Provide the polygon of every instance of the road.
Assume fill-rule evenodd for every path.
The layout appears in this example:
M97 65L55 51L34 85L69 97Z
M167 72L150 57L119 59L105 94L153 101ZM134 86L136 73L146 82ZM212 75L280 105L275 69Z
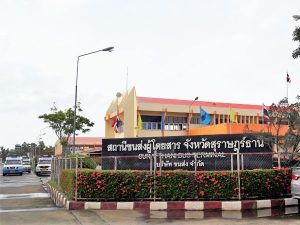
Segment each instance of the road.
M158 224L176 224L181 225L206 224L215 225L220 224L224 225L247 224L253 224L268 225L271 223L275 225L282 224L300 225L300 217L299 213L295 213L286 216L284 210L271 217L265 217L259 218L251 216L244 218L240 218L240 214L235 212L229 212L222 215L227 215L226 218L213 218L221 214L217 212L212 212L212 218L203 219L203 212L191 212L175 211L171 212L159 211L153 211L115 210L79 210L69 211L55 206L42 185L50 178L48 177L38 177L33 174L25 174L22 176L7 176L3 177L1 173L0 178L0 224L3 225L51 225L87 225L94 224L105 225L116 224L125 225ZM170 219L166 219L166 215L171 215ZM182 219L183 213L187 219ZM294 209L298 212L300 210Z

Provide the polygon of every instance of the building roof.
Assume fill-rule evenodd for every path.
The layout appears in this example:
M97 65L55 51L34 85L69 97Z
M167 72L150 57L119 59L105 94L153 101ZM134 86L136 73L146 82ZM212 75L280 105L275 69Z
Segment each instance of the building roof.
M97 145L102 146L102 138L100 137L75 137L76 146L77 145ZM74 138L70 137L68 142L71 144L72 144L73 140L73 139Z
M217 102L197 101L193 102L193 100L189 100L169 99L162 98L142 97L138 97L137 95L137 99L138 103L150 103L165 104L180 105L184 105L188 106L192 104L192 102L194 107L195 106L203 107L204 106L209 107L234 108L244 109L261 110L263 105L238 104L236 103L227 103Z

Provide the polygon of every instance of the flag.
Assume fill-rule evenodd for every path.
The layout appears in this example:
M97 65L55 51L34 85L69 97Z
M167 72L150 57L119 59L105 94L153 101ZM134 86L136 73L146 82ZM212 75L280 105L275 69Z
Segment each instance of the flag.
M139 113L138 118L138 124L137 128L138 130L142 130L143 126L141 116Z
M237 122L236 114L234 110L230 108L230 122L234 123L238 123Z
M203 124L207 125L208 124L211 122L211 118L209 114L204 110L200 107L200 123Z
M164 122L165 116L165 112L162 112L161 115L161 130L164 131Z
M268 110L266 108L264 104L263 106L263 122L266 123L270 123L270 119Z
M291 80L289 74L287 73L286 79L287 83L291 83Z
M114 129L115 133L119 133L120 132L120 128L122 124L122 122L119 117L120 116L116 116L116 117L113 122L112 125L112 126Z

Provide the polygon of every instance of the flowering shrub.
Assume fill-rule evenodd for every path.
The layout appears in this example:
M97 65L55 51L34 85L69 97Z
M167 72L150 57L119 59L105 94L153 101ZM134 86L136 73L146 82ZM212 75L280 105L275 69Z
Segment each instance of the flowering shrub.
M202 200L207 199L211 200L226 199L233 199L238 197L239 190L238 181L238 176L236 172L232 173L229 171L217 172L209 171L200 171L195 174L194 172L172 171L163 171L161 175L158 171L155 175L147 171L101 171L86 169L78 172L77 182L78 192L78 199L88 199L113 201L122 200L146 200L155 197L162 200ZM240 191L242 199L257 198L278 197L288 195L290 192L291 170L282 169L280 170L257 170L241 171L240 178L241 189ZM75 188L75 170L63 170L61 177L61 188L69 198L74 198Z
M291 170L286 170L284 167L283 169L271 170L244 171L241 175L241 193L243 198L252 197L256 197L260 198L267 197L277 197L286 195L290 193L291 187Z
M149 198L150 188L153 183L149 172L141 172L137 171L125 172L119 171L117 172L107 171L85 170L78 173L78 179L77 183L78 187L78 198L107 199L118 200L127 199L125 200L141 199L145 199Z

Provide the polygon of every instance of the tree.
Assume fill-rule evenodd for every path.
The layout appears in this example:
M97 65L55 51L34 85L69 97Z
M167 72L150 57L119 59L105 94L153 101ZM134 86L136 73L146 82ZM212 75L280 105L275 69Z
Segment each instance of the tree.
M300 148L299 150L300 134L300 98L299 94L296 98L296 102L292 104L288 104L287 98L282 99L278 104L274 104L274 103L270 106L269 111L271 119L271 125L275 128L276 134L275 132L273 143L280 147L285 153L292 153L291 155L287 155L288 157L287 165L291 165L298 156L299 158ZM283 125L288 125L289 129L284 136L279 136L280 131Z
M300 153L300 95L296 96L297 102L295 103L290 105L289 122L289 127L288 131L285 136L285 141L284 146L285 148L293 153L293 158L291 158L292 161L297 158L299 157Z
M293 33L293 41L298 41L299 43L300 44L300 27L296 27ZM299 47L293 51L292 56L292 57L296 59L297 58L300 56L300 45L299 46Z
M0 153L0 157L2 160L2 162L4 162L9 153L9 149L5 149L5 148L1 146L0 149L1 150Z
M47 155L54 155L54 147L50 146L46 146L44 142L45 141L40 140L38 143L38 145L35 144L34 151L35 149L35 154L36 156Z
M74 109L70 108L64 111L60 110L59 111L55 105L51 108L50 107L51 113L47 114L40 115L38 118L43 120L44 122L49 124L49 125L53 130L58 138L60 142L63 147L63 155L65 155L66 151L65 147L68 145L68 141L70 137L73 133L74 123ZM88 132L90 127L93 127L94 123L89 120L89 119L79 115L76 115L75 124L75 131L79 131L83 133L84 133ZM78 102L77 109L78 112L82 112L82 110L79 103Z
M274 127L275 130L274 141L275 146L277 147L276 152L278 152L278 146L281 144L285 137L279 136L281 129L283 125L287 125L289 122L288 123L289 115L289 111L288 101L286 97L278 102L278 104L272 103L273 104L269 107L270 121L271 126Z

